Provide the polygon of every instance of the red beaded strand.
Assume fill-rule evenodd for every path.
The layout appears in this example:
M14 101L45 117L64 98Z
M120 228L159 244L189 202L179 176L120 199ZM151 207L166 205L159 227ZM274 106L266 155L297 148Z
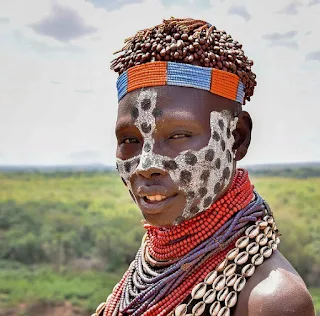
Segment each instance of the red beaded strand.
M123 289L124 288L126 279L129 274L129 270L127 270L118 284L115 288L111 296L106 305L106 307L104 311L103 316L112 316L113 312L116 308L121 296Z

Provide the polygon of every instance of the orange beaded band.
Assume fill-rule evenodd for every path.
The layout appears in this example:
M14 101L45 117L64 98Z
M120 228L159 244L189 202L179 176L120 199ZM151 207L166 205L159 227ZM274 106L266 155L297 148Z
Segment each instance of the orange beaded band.
M139 65L130 68L119 76L117 83L118 95L119 102L125 94L139 88L170 85L176 86L191 87L206 90L212 93L243 104L245 92L244 91L244 85L240 80L238 76L232 73L216 69L174 62L157 61Z

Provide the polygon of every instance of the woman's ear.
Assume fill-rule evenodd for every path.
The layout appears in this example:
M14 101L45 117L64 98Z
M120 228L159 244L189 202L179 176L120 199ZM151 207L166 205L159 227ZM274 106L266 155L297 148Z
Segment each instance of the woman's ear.
M245 157L251 141L252 121L250 115L246 111L242 111L238 116L238 120L236 128L233 132L233 135L235 139L235 143L234 144L233 149L235 153L235 160L238 161Z

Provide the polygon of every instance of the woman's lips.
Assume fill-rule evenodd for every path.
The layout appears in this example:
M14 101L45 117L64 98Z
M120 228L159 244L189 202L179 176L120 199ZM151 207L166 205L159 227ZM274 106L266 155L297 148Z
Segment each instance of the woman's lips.
M154 185L152 186L142 186L138 187L137 192L137 199L141 209L143 212L153 214L159 213L171 202L173 198L177 196L177 193L173 192L169 192L168 188L158 185Z
M172 192L171 195L168 189L168 188L162 185L153 185L147 186L143 185L145 186L139 186L137 189L137 195L141 197L150 196L154 196L158 195L163 196L169 196L174 194Z

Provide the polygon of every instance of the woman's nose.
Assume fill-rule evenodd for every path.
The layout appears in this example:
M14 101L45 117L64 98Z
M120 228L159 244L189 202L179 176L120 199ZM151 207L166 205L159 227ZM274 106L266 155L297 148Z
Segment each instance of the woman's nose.
M164 176L166 173L166 171L162 169L155 167L144 168L140 168L138 167L136 171L136 174L142 176L142 177L150 179L159 176Z

